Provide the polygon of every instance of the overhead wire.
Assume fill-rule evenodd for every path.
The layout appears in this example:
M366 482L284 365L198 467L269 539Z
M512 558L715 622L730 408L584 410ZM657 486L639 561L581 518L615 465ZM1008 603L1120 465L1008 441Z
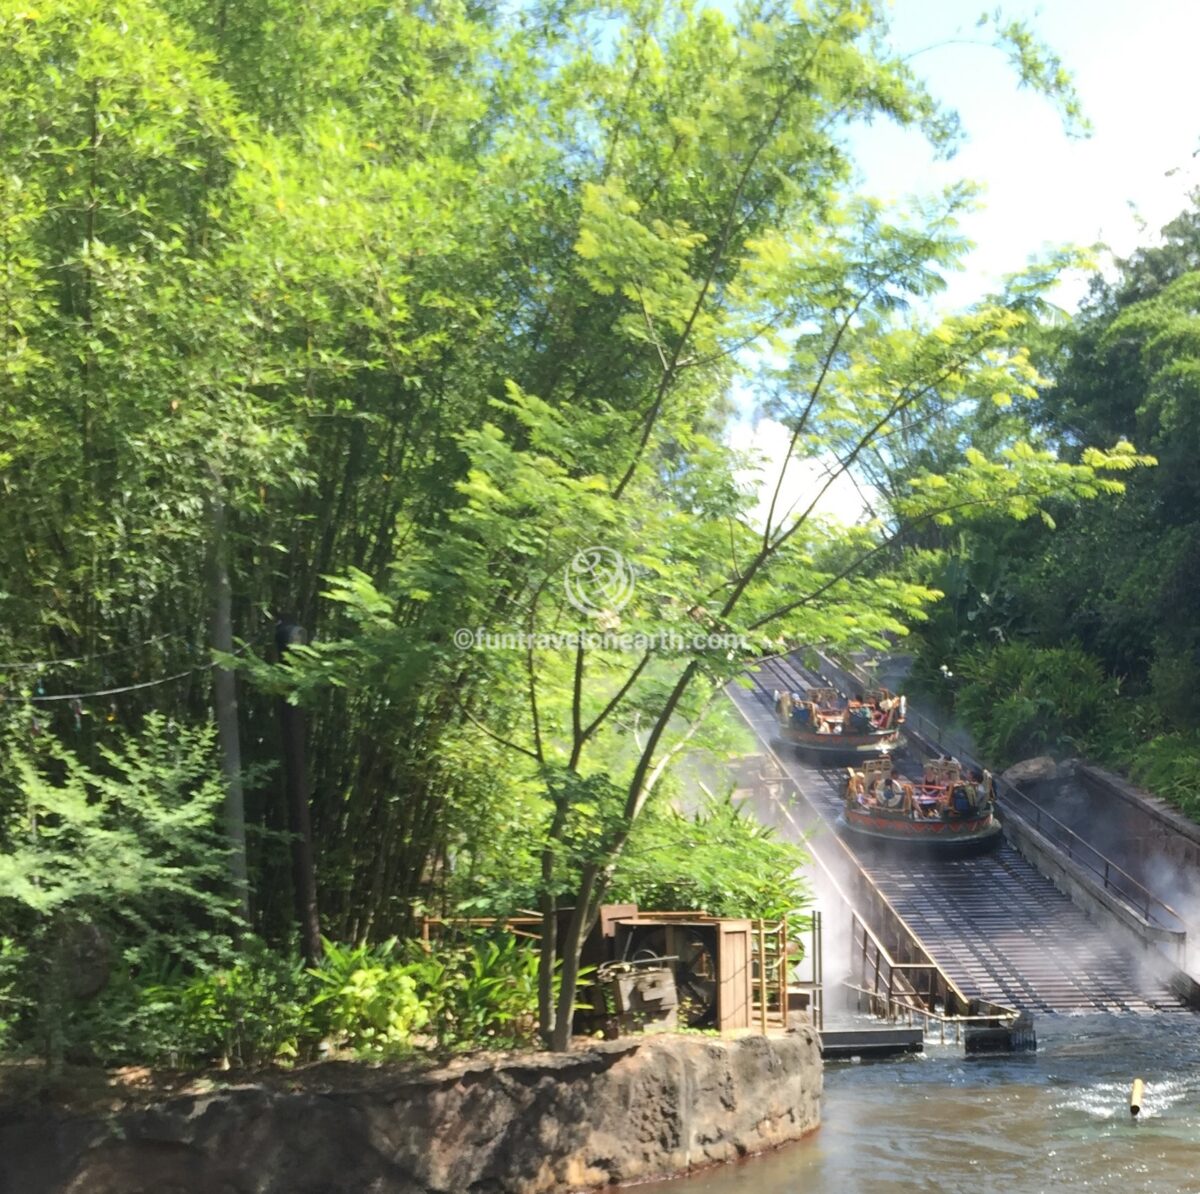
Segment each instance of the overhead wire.
M158 686L178 680L213 667L216 663L210 663L157 679L123 686L87 692L44 695L33 695L25 699L31 702L44 703L59 701L68 701L110 696Z
M86 663L96 660L131 653L167 639L189 637L181 633L173 632L158 635L138 643L88 655L65 658L0 662L0 670L29 670L58 667Z
M160 678L126 685L76 693L46 694L36 694L23 698L30 703L47 703L63 701L78 701L113 696L154 687L173 682L201 672L207 671L219 665L215 660ZM252 639L245 642L232 653L236 656L242 654L262 637L261 633Z

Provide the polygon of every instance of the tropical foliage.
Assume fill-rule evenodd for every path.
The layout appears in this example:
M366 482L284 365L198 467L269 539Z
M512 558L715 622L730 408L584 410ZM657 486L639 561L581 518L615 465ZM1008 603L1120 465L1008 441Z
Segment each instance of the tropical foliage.
M921 580L947 593L919 632L915 678L957 712L998 760L1045 749L1061 754L1082 753L1117 767L1195 815L1196 736L1200 721L1200 688L1196 681L1200 628L1196 618L1198 521L1195 459L1200 446L1194 419L1198 406L1197 267L1200 262L1200 221L1193 207L1163 229L1162 243L1122 261L1114 281L1095 281L1088 301L1075 324L1047 330L1037 352L1048 383L1027 407L1047 441L1078 457L1089 437L1134 439L1154 451L1158 467L1132 475L1121 498L1082 509L1055 508L1056 528L979 519L964 527L918 570Z
M632 902L645 909L695 909L719 916L752 917L774 922L792 916L807 905L810 896L801 871L808 857L729 799L713 800L689 816L669 808L654 810L642 820L614 876L611 891L614 902Z
M1086 753L1094 743L1101 742L1109 721L1104 715L1117 691L1115 683L1107 683L1098 661L1078 648L1037 648L1020 642L969 652L958 661L961 674L955 708L967 723L980 729L978 743L982 756L1002 767L1037 753Z
M940 547L963 519L1050 525L1077 501L1116 495L1141 464L1128 427L1097 422L1060 454L1041 399L1039 298L1069 254L1051 255L966 311L939 311L935 299L968 248L956 222L975 200L967 183L894 207L861 193L851 149L854 126L886 118L952 152L958 125L886 39L885 7L874 0L748 1L736 13L672 0L365 3L50 0L36 8L0 0L0 575L4 933L40 983L12 988L2 1018L61 1053L88 1032L134 1024L156 1056L164 1016L189 1025L178 1053L260 1060L300 1050L308 1027L376 1055L426 1034L441 1042L527 1037L528 956L472 951L434 962L405 952L422 911L506 914L529 904L543 915L536 1028L559 1049L569 1037L581 942L602 901L620 891L772 916L800 902L795 855L719 803L696 816L687 778L746 748L722 694L755 655L793 643L878 646L925 616L940 587L905 551ZM1109 350L1144 378L1151 445L1191 426L1173 394L1191 381L1169 366L1187 319L1143 358L1125 344L1153 316L1130 302ZM752 391L783 429L787 462L757 493L725 430ZM1069 78L1024 26L996 19L985 27L1018 72L1078 124ZM841 475L866 471L879 501L854 530L826 516L819 500ZM113 975L99 996L62 994L63 946L106 954ZM803 501L790 498L792 478L813 467L826 479ZM593 566L606 559L624 583L604 588ZM1186 286L1160 298L1176 313L1192 300ZM270 1004L299 1010L265 1026Z

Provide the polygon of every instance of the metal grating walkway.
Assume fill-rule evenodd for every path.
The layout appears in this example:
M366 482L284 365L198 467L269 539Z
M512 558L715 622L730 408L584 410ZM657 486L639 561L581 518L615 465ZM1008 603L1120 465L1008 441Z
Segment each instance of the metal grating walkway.
M878 859L856 852L854 857L964 993L1034 1012L1147 1012L1187 1009L1161 979L1077 908L1006 841L992 854L949 860L915 857ZM840 808L845 769L817 769L801 762L793 751L776 743L776 752L792 780L831 827ZM761 738L769 744L777 737L770 692L730 687L732 697ZM758 677L767 690L811 684L816 680L790 661L774 660L763 663Z

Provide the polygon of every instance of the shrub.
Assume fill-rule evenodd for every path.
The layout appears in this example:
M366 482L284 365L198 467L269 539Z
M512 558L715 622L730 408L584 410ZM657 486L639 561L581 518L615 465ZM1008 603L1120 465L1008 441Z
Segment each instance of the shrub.
M1159 795L1172 801L1188 816L1200 819L1200 792L1197 778L1200 774L1200 730L1161 735L1135 747L1131 763L1131 773L1134 779Z
M779 838L774 830L741 811L730 798L711 798L691 816L669 808L652 810L642 818L620 863L609 894L614 902L631 901L646 909L697 909L715 915L779 920L796 913L811 901L807 885L798 872L809 858L802 849Z
M16 1034L55 1062L85 1042L98 1014L89 1004L124 967L138 973L157 957L204 965L228 953L236 923L226 877L224 844L217 815L224 794L213 756L214 730L176 727L159 715L149 715L141 731L100 749L100 765L87 767L74 753L53 742L40 751L18 742L7 751L5 772L12 777L12 796L0 816L0 924L20 942L26 957L17 983L20 1008ZM118 989L106 1001L125 1018L136 1017L137 1000Z
M1022 643L1009 643L995 647L973 649L955 662L960 681L956 696L955 710L974 738L983 757L1000 768L1035 753L1078 753L1089 741L1103 737L1102 728L1118 686L1106 678L1099 661L1076 646L1061 648L1038 648Z
M310 1015L311 985L299 960L273 954L259 944L248 944L249 952L230 966L169 985L145 989L145 1016L151 1022L156 1040L168 1041L170 1052L190 1061L216 1061L248 1068L296 1058L316 1043Z
M21 1022L29 1015L31 1003L23 978L28 965L27 950L11 938L0 938L0 1051L8 1051L18 1038Z
M419 990L420 962L402 963L395 959L396 943L394 939L381 946L344 948L326 940L322 966L310 971L320 990L310 1004L312 1020L322 1036L330 1038L337 1046L352 1049L362 1055L389 1056L412 1050L414 1033L429 1023L428 992Z
M190 1067L217 1064L252 1068L309 1054L316 1041L308 1022L312 983L298 960L272 953L256 940L247 938L241 955L226 965L189 971L172 959L117 970L106 988L95 998L73 1008L61 1028L63 1053L72 1061L110 1065L132 1063Z
M427 957L423 977L438 1044L444 1048L490 1047L495 1048L516 1047L533 1042L537 1034L538 953L505 932L494 937L478 936L464 944L444 946Z

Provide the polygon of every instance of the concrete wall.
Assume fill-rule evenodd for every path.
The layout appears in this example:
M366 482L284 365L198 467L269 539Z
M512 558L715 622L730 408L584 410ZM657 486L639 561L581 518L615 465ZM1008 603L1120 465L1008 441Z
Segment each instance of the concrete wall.
M301 1091L252 1084L102 1119L24 1107L0 1108L0 1190L32 1194L378 1194L429 1192L496 1194L577 1190L673 1175L791 1142L818 1127L822 1074L818 1038L810 1027L780 1037L727 1040L696 1036L653 1037L598 1045L563 1055L515 1055L500 1061L466 1061L424 1074L396 1076L365 1066L349 1068L354 1085L322 1090L308 1076Z
M1135 852L1140 862L1160 857L1189 870L1200 872L1200 826L1184 816L1163 800L1135 787L1119 776L1091 765L1079 764L1076 770L1077 777L1089 790L1111 797L1122 810L1122 827L1128 848Z
M1129 947L1159 951L1164 961L1170 960L1173 971L1183 959L1184 933L1163 928L1149 922L1116 893L1106 890L1094 872L1072 859L1056 845L1045 838L1010 808L1005 811L1003 824L1005 835L1017 850L1077 906L1094 919L1120 928Z

